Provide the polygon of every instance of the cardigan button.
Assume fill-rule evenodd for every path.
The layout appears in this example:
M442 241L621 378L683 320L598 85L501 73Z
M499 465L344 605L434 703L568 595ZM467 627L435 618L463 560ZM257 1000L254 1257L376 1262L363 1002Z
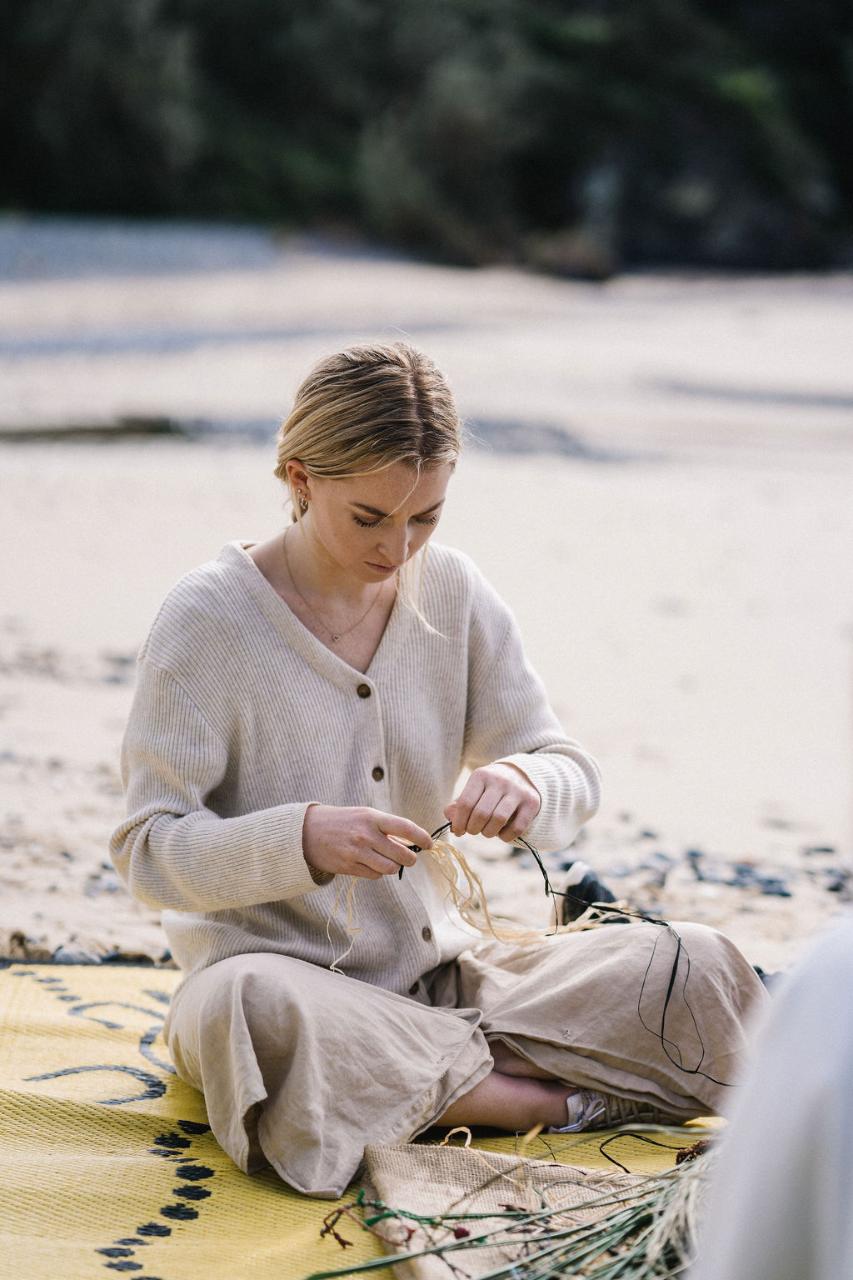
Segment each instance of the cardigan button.
M357 690L358 697L365 698L371 696L371 690L368 684L362 683L358 685Z
M385 775L384 769L380 766L375 766L372 770L372 777L376 782L382 781Z
M422 930L422 937L424 941L430 941L432 938L432 929L428 926L424 926Z

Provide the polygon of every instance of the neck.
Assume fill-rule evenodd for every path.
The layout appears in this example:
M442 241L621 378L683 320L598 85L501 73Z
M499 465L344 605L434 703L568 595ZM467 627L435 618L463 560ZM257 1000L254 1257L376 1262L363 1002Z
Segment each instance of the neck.
M367 604L383 591L384 583L368 583L359 580L333 561L314 533L309 513L286 531L287 559L298 589L303 595L320 600L336 600L352 606ZM396 574L389 581L396 585Z

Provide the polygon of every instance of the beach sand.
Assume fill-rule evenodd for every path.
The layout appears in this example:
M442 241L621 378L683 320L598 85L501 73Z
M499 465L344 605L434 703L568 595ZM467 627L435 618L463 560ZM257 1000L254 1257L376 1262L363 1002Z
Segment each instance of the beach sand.
M853 620L849 567L853 533L853 398L847 354L853 347L850 278L728 281L638 277L595 288L502 269L477 272L323 252L296 241L273 268L202 275L21 281L0 286L2 529L5 547L0 638L0 955L37 959L134 956L169 962L157 914L132 902L108 861L107 837L123 816L118 749L132 694L136 652L168 587L232 538L265 539L286 522L283 493L272 475L275 422L311 361L354 340L410 338L444 367L480 443L466 449L435 538L469 551L515 610L532 661L568 731L597 756L604 774L603 807L572 850L548 859L556 880L563 861L580 856L620 895L671 920L694 919L722 928L765 969L784 968L847 902L851 820ZM493 907L545 923L549 906L537 870L499 841L472 840ZM76 439L66 428L162 415L195 424L189 435ZM51 428L43 440L22 438L32 428Z

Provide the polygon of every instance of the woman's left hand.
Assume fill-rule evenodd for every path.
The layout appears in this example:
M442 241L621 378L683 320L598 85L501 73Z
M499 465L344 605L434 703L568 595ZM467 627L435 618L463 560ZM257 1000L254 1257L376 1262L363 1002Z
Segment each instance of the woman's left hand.
M524 833L541 807L541 795L520 769L507 762L496 762L476 769L472 772L459 796L446 806L444 815L451 823L452 833L457 836L467 833L500 838L510 843Z

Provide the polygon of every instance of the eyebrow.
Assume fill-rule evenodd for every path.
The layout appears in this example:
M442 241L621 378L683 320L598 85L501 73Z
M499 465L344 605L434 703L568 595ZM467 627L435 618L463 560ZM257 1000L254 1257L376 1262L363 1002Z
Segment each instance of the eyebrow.
M374 515L381 518L387 518L387 513L366 504L356 503L350 504L370 514ZM444 498L423 511L416 513L416 517L424 516L431 513L443 504Z

